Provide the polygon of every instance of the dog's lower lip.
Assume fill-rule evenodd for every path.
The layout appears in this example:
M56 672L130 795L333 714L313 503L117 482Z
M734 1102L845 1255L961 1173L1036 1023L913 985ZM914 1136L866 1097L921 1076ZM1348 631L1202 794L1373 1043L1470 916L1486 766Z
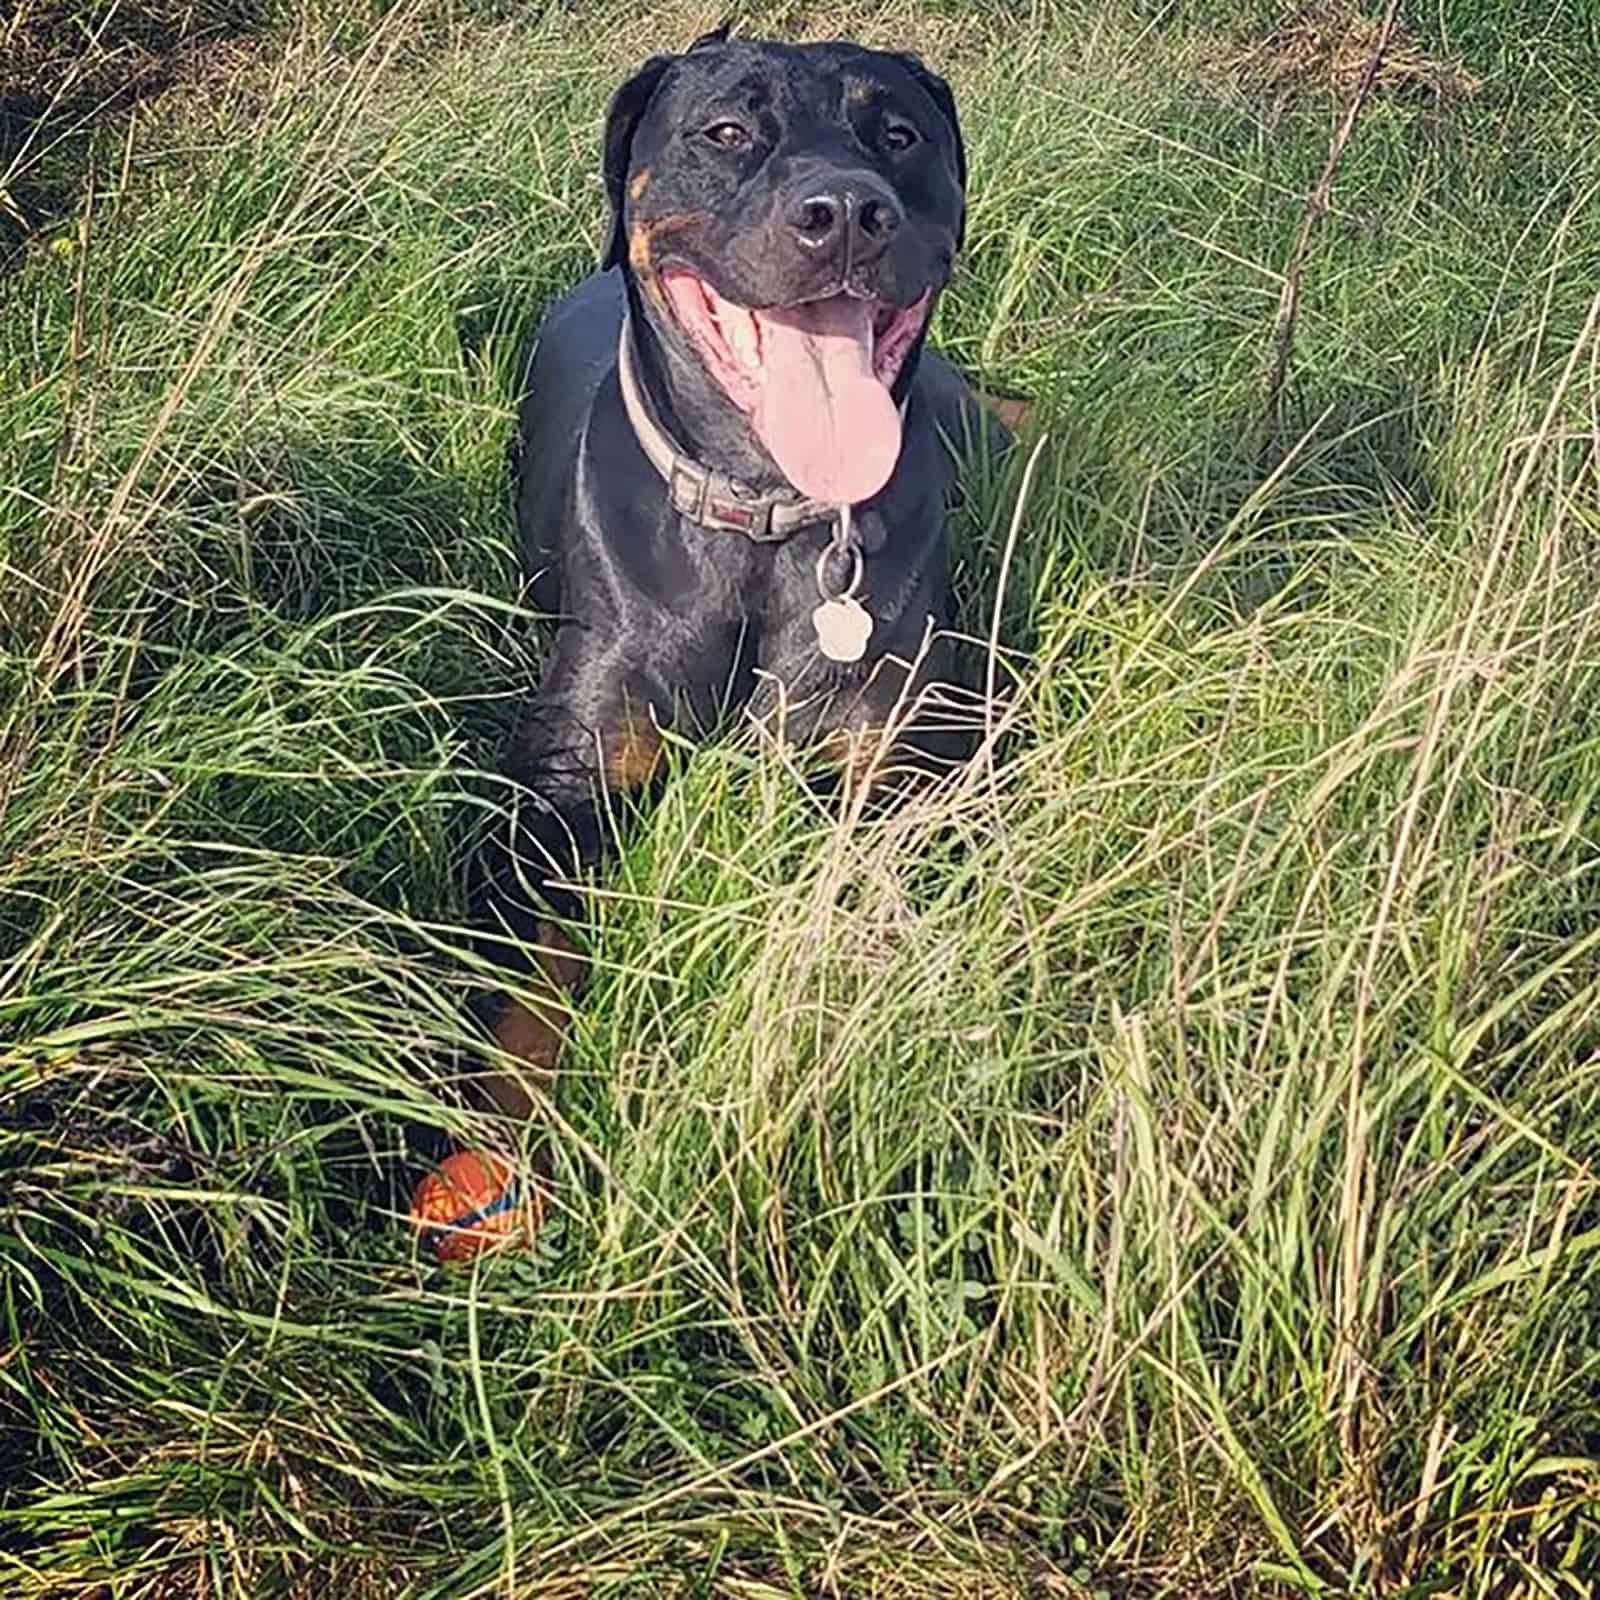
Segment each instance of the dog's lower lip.
M875 377L888 388L896 382L905 358L927 318L930 290L906 307L876 294L852 293L836 282L825 293L794 299L748 305L721 294L710 279L691 268L679 266L672 276L684 284L695 305L692 322L684 322L682 304L673 305L672 314L690 340L698 343L714 375L742 410L754 412L769 376L767 342L769 320L777 314L835 302L848 302L867 309L868 360Z

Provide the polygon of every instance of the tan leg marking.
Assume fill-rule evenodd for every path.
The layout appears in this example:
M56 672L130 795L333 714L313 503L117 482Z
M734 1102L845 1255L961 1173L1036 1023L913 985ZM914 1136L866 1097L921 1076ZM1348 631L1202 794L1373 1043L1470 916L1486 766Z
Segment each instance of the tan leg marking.
M1020 397L996 395L978 390L977 397L980 403L999 419L1006 428L1015 431L1024 426L1031 416L1034 406L1032 401Z
M663 757L664 747L660 733L644 711L624 711L614 727L601 735L603 773L607 787L617 790L631 790L645 786L654 778Z
M491 1030L496 1045L520 1065L488 1074L482 1087L501 1112L518 1120L527 1120L535 1106L534 1089L547 1085L555 1072L570 1021L567 999L581 987L585 965L571 941L553 925L542 923L537 928L541 947L535 954L535 972L530 977L530 988L545 987L551 998L523 1000L507 996Z

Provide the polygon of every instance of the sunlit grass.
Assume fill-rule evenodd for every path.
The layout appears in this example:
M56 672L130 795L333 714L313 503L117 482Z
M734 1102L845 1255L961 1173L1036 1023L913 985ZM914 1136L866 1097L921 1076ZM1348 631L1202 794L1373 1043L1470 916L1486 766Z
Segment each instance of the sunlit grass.
M1262 108L1209 69L1205 21L1040 8L998 21L985 8L830 6L798 25L918 46L958 84L974 173L967 262L940 315L944 347L993 385L1034 395L1047 444L1018 519L1019 476L975 483L953 526L957 584L995 736L970 770L886 813L819 796L754 729L673 757L673 780L591 902L595 976L546 1122L554 1210L534 1250L449 1279L419 1260L401 1217L412 1180L448 1134L474 1137L459 868L503 795L498 744L538 663L512 551L504 472L522 338L540 303L593 261L604 220L594 152L605 94L627 65L719 16L614 4L572 19L398 11L378 26L307 21L229 100L141 123L130 160L2 286L0 489L0 1572L15 1595L912 1596L1583 1593L1600 1564L1597 944L1596 180L1590 101L1488 51L1481 95L1446 107L1380 97L1367 110L1309 265L1283 460L1266 474L1257 447L1277 281L1330 131L1324 102Z

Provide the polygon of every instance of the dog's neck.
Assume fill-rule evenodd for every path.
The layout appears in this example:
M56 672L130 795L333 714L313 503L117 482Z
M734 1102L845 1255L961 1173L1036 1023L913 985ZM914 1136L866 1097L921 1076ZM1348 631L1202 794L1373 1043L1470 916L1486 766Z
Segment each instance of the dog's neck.
M631 275L626 283L637 376L657 417L679 450L711 470L725 474L761 494L789 489L787 481L753 434L748 417L737 408L674 328L662 326L663 319Z

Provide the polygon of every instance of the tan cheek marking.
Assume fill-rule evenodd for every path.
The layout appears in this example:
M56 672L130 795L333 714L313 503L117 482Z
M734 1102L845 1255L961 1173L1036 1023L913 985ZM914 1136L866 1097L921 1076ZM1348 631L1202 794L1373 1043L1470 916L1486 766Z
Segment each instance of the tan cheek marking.
M654 246L658 237L691 229L707 221L709 214L703 211L674 212L634 222L629 237L629 258L631 267L637 276L648 279L656 271L653 257Z
M637 201L642 197L651 184L653 175L649 168L642 168L634 175L629 184L629 193L631 198Z
M630 235L630 246L629 255L630 265L635 274L641 278L650 276L653 272L651 253L652 230L650 224L640 224L635 226Z

